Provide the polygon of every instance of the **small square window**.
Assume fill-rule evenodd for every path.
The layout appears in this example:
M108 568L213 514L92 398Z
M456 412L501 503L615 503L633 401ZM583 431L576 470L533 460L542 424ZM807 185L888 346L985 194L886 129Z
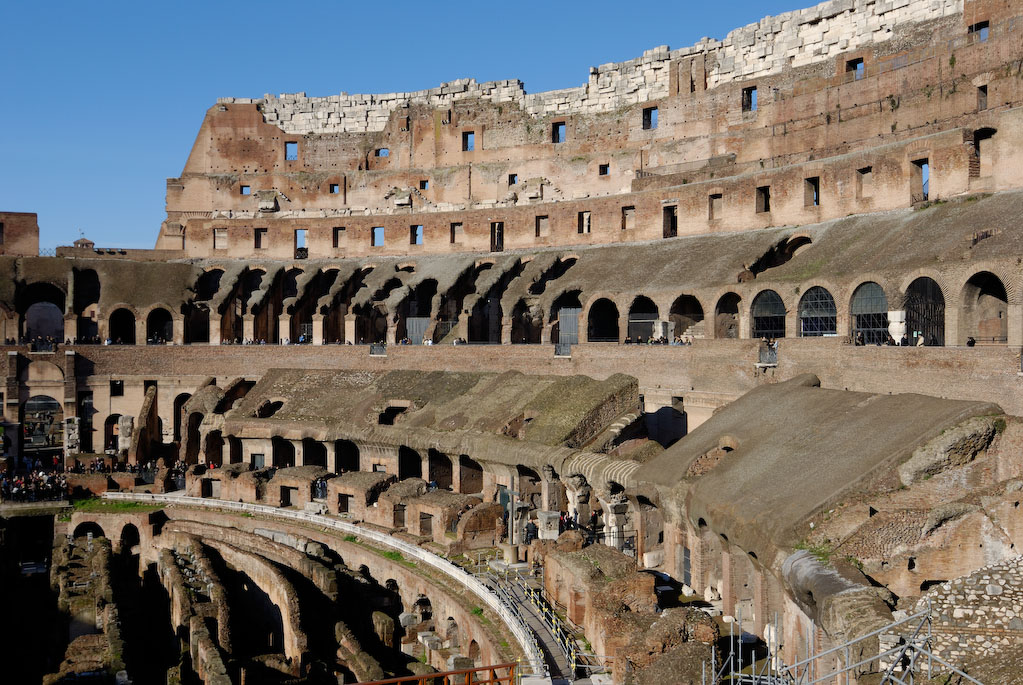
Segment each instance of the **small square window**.
M268 246L267 237L268 228L254 228L254 249L264 249Z
M815 207L820 206L820 177L811 177L804 180L804 207Z
M124 384L123 380L110 380L109 385L109 391L111 397L119 397L124 395Z
M678 231L678 216L677 205L670 205L662 207L662 237L669 238L677 237Z
M382 158L389 157L389 148L380 148L375 150L374 155L375 157Z
M610 167L609 162L604 164L600 164L598 168L598 175L603 176L608 176Z
M549 217L545 215L535 217L535 237L539 238L549 236Z
M424 243L423 225L412 225L410 228L410 245L423 245Z
M853 74L853 80L861 80L865 73L865 68L864 61L861 57L856 59L848 60L846 63L846 74Z
M708 203L708 220L712 220L719 219L721 216L723 201L723 195L720 193L709 194Z
M371 246L375 247L384 246L384 227L373 227L371 230Z
M983 110L987 109L988 103L988 85L982 85L977 88L977 110Z
M246 185L241 185L240 188L240 194L243 195L249 195L251 194L251 190L250 186Z
M742 111L745 112L757 111L758 107L758 92L756 86L742 88Z
M338 183L333 183L329 184L329 193L332 194L339 194L339 189L340 187Z
M553 143L557 144L566 142L566 126L565 122L556 122L552 124L552 135L551 139Z
M419 181L419 189L421 190L425 190L429 189L429 181L424 179Z
M643 109L643 123L642 128L645 130L653 130L657 128L658 124L658 107L649 107Z
M972 39L975 42L984 42L988 40L990 24L989 21L982 21L969 26L968 29L968 37Z
M297 249L307 248L307 239L308 229L296 229L294 233L294 247Z
M285 144L285 159L288 161L296 161L298 158L298 151L297 142L293 141L286 141Z
M518 175L513 173L508 175L508 186L513 186L518 184Z
M475 147L475 135L473 131L464 131L462 134L462 151L473 151Z
M216 250L227 249L228 245L228 228L214 228L213 233L213 240L214 244L213 247Z
M635 227L635 206L627 206L622 208L622 224L621 226L622 230L629 230Z
M762 186L756 188L756 212L761 213L770 212L770 186Z
M463 224L459 222L455 222L450 224L450 243L455 244L460 242L463 234Z
M345 235L345 227L334 227L332 233L333 234L332 245L333 248L339 248L343 239Z
M856 194L857 198L863 198L870 197L872 190L872 166L867 166L857 170L856 179Z

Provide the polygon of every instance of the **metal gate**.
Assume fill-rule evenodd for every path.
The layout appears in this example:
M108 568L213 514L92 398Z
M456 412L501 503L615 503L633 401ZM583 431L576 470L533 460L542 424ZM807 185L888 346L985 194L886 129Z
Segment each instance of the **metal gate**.
M559 329L558 344L578 344L579 340L579 319L581 314L582 308L570 308L564 307L559 310Z
M431 320L429 317L408 317L406 320L406 335L412 345L421 345L424 339L426 330Z

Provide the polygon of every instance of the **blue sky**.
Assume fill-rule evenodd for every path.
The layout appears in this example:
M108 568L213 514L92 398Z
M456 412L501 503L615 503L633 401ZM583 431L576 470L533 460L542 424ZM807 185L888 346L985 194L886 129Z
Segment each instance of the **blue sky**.
M419 90L464 76L482 81L518 77L530 93L584 84L590 65L630 59L657 45L688 46L705 36L721 38L731 30L763 17L814 4L808 1L635 2L537 3L399 2L214 2L19 2L11 0L0 7L0 73L4 97L0 118L0 210L38 212L42 247L70 244L81 232L101 246L153 247L164 212L165 178L179 176L205 112L221 96L258 97L268 93L305 91L308 95Z

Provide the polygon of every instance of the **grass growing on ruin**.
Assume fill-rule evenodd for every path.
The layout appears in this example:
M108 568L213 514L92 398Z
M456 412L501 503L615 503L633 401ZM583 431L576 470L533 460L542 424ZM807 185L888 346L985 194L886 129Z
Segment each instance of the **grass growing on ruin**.
M804 550L808 552L818 560L821 564L829 564L834 551L833 547L827 542L821 542L813 543L803 540L795 545L795 549L800 550Z
M149 504L141 502L118 500L109 500L97 498L75 500L72 504L76 512L89 513L137 513L155 511L165 507L161 504Z

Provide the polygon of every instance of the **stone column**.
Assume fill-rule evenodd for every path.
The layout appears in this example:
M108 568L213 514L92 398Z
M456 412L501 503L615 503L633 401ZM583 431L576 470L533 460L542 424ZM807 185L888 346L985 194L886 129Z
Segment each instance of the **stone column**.
M730 552L726 549L722 549L722 572L721 582L722 614L726 616L734 616L735 606L735 597L732 585L732 561Z
M305 466L305 460L304 449L302 440L290 440L294 450L295 458L295 466Z
M147 324L145 318L140 317L135 320L135 345L145 345L147 342Z
M347 314L344 318L344 340L353 344L357 344L359 342L356 338L356 314Z
M902 335L908 335L905 310L894 310L888 312L888 332L897 342L901 341Z
M209 345L218 345L222 342L221 335L221 316L214 314L211 310L209 317Z
M512 344L512 319L509 317L502 317L501 324L501 345L507 345Z
M323 337L323 328L324 316L320 314L314 314L312 317L312 344L317 345L325 345Z
M296 344L297 340L290 340L290 328L291 316L287 314L280 314L278 317L278 333L276 341L267 341L268 343L277 342L277 344L282 344L285 339L289 339L292 344Z
M542 327L541 332L541 336L540 340L541 344L550 344L553 326L553 322L549 323L545 323Z
M176 345L183 345L185 342L184 337L184 323L185 321L183 317L172 317L172 342Z
M326 454L326 469L332 473L339 473L336 456L335 443L334 441L323 441Z
M254 316L250 314L248 315L243 315L243 332L242 336L243 340L251 340L255 341L254 330Z

